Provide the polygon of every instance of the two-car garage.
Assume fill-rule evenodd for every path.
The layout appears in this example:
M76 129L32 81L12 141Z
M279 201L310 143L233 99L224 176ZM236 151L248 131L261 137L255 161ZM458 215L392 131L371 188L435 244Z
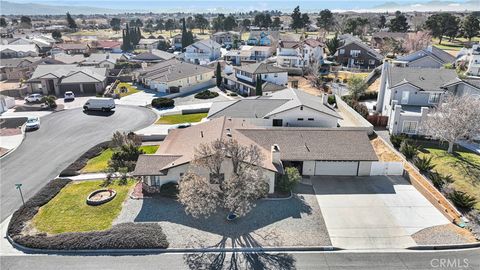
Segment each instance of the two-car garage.
M372 161L324 161L317 160L313 161L303 161L302 170L302 175L315 176L361 176L370 175L370 170Z

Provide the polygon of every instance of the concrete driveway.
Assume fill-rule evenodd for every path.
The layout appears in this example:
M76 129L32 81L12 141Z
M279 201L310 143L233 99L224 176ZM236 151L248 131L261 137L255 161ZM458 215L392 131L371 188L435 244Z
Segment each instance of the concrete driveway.
M411 235L418 231L428 227L446 224L450 223L430 202L402 177L394 176L377 176L373 177L313 177L312 182L333 246L349 249L391 249L404 248L417 245Z

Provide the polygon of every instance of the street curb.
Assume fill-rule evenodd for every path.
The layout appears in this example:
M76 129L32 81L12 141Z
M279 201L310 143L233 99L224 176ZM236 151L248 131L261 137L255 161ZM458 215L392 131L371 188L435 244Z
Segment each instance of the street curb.
M206 253L229 252L246 252L250 253L255 252L289 252L294 251L298 252L319 251L339 251L344 249L332 246L295 247L259 247L237 248L187 248L147 249L102 249L90 250L86 249L72 250L62 250L40 249L26 247L17 243L8 235L5 236L13 247L25 253L31 254L70 255L94 255L92 256L101 255L142 255L168 253Z
M456 244L436 245L422 245L414 246L406 248L406 249L411 250L448 250L461 249L472 248L476 248L480 247L480 242L477 242L473 243Z
M21 128L22 134L22 139L20 143L15 147L12 149L11 149L6 153L0 157L0 160L6 157L12 153L22 144L25 139L26 135L26 123L24 123Z

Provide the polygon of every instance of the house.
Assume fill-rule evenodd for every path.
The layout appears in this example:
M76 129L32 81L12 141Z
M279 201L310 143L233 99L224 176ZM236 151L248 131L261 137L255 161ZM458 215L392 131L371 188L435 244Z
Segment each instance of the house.
M4 45L0 45L0 58L4 59L5 58L16 58L31 57L35 57L39 55L40 48L35 44L23 44L19 45L11 44L8 44Z
M80 64L83 66L88 66L103 67L108 69L106 70L109 70L114 69L117 62L127 61L128 57L127 56L123 54L109 53L93 53L88 57Z
M224 60L227 61L233 65L237 65L238 66L245 62L255 62L255 60L251 60L252 51L248 50L231 50L224 54Z
M277 65L282 67L293 68L303 68L308 67L311 63L315 62L322 63L323 59L324 52L322 44L318 41L313 39L308 39L304 41L280 41L278 44L276 56Z
M241 46L240 50L250 52L250 60L259 62L265 60L269 58L273 55L274 51L274 48L269 46L256 46L244 45L242 46Z
M441 68L446 64L450 64L455 61L455 57L444 51L434 46L431 45L426 48L408 55L398 57L398 58L392 62L395 66L408 67L431 68Z
M251 64L242 66L237 66L233 67L234 73L227 76L224 78L226 88L237 92L242 95L247 96L253 96L257 93L255 92L257 79L260 77L262 81L262 85L267 82L281 86L287 86L288 82L288 76L287 71L278 67L269 64L263 63L255 63Z
M214 76L214 69L185 62L175 59L169 59L171 60L164 61L139 71L137 75L137 81L143 84L150 89L154 89L159 92L168 93L184 93L208 87L211 87L215 85Z
M85 61L86 59L86 57L82 54L71 54L60 53L56 54L53 54L49 57L51 58L61 62L65 64L79 64Z
M170 43L173 49L176 50L181 50L183 48L182 43L182 36L181 34L177 34L172 37L171 38Z
M407 33L401 32L391 32L381 31L372 34L372 37L370 42L372 47L375 49L379 49L384 45L386 41L390 40L394 40L398 42L401 44L407 39L408 35Z
M217 102L213 103L209 111L207 118L212 119L225 116L231 118L240 118L245 119L251 123L258 126L315 127L320 127L333 128L337 127L338 121L342 117L326 102L326 98L317 97L297 89L287 88L287 89L276 91L268 95L253 97L237 100Z
M142 40L141 38L136 46L137 49L143 49L148 50L153 49L157 49L159 42L159 40L157 39L146 39L142 38Z
M88 54L90 51L90 47L88 44L78 43L60 43L54 45L50 52L52 55L55 54L62 53L71 55L80 54Z
M227 31L225 32L217 32L212 35L211 38L213 40L219 44L224 45L232 46L234 45L234 41L240 41L240 33L233 31Z
M92 50L96 51L105 52L109 52L120 53L122 52L121 48L122 42L113 40L97 40L99 41L95 41L90 44Z
M224 117L220 117L185 129L175 129L169 133L155 154L139 155L133 175L142 178L144 189L150 192L158 192L163 184L171 182L178 182L188 170L197 169L190 165L194 158L196 148L202 144L208 144L218 139L228 140L233 139L243 146L257 146L264 159L258 166L269 185L269 193L273 193L279 177L283 175L285 167L297 167L303 176L324 175L350 175L355 176L370 175L371 163L378 160L367 135L364 131L339 128L332 129L324 128L282 128L278 127L274 128L257 127L239 119ZM230 166L222 166L222 173L224 177L229 175L233 172ZM211 179L208 172L202 170L197 172L208 179Z
M52 95L63 96L64 92L71 91L78 95L86 94L91 95L95 95L98 93L103 93L107 82L107 72L106 68L101 68L84 66L70 65L62 64L64 65L53 64L51 65L38 65L35 69L31 77L27 82L29 88L29 92L39 92L48 95Z
M185 50L184 57L185 61L196 64L205 65L212 61L217 60L221 55L221 45L211 39L206 39L204 40L198 41L186 47Z
M253 30L251 31L250 31L248 40L246 41L247 45L256 46L271 46L275 47L276 46L279 39L279 32L277 31L269 31Z
M350 38L352 37L346 39L344 44L338 48L335 54L337 63L341 64L343 66L351 68L371 69L375 68L381 64L383 60L383 56L379 53L362 42L356 38Z
M382 115L388 116L388 121L387 128L391 134L406 134L413 135L420 134L421 123L427 116L431 108L439 103L446 92L452 93L457 96L466 95L476 95L480 96L480 83L473 81L462 80L458 78L455 70L451 69L425 68L401 67L392 66L386 61L382 68L382 75L380 81L380 87L377 100L376 111Z
M175 55L171 53L165 51L154 49L152 49L147 52L141 53L134 56L129 59L130 62L139 62L144 63L142 62L149 63L156 63L168 60L175 58Z
M474 44L471 49L468 50L467 61L467 69L466 74L467 76L471 76L480 77L480 44Z
M2 59L0 62L0 67L1 73L5 74L5 79L7 80L18 81L22 79L27 79L31 70L32 63L40 59L40 57L27 57L23 58L16 58Z

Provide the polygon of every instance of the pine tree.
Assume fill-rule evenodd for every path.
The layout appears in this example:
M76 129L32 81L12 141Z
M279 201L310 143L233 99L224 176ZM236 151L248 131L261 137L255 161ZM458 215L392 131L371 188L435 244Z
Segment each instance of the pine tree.
M75 21L71 16L69 12L66 13L66 18L68 26L71 29L77 29L77 25Z
M221 67L219 62L217 62L216 71L216 75L215 73L216 79L216 83L217 87L220 87L221 85L222 80L221 71Z
M260 75L257 75L256 84L256 96L261 96L263 95L262 88L262 80Z

